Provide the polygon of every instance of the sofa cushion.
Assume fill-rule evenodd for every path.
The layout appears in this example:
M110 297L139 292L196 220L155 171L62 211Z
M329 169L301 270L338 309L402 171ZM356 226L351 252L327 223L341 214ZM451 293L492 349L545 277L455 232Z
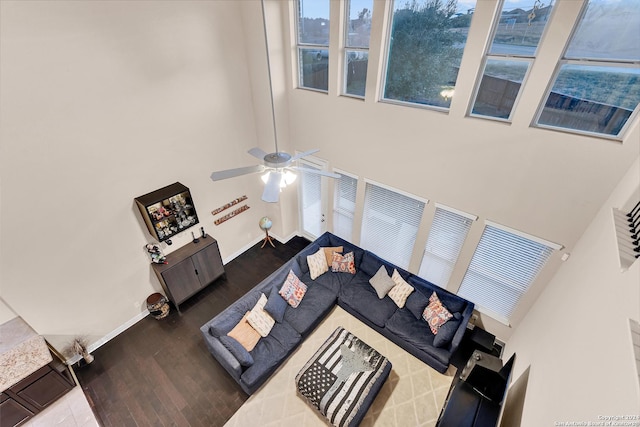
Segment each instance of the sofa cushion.
M254 307L260 296L261 292L253 290L246 294L226 309L223 315L216 316L210 323L209 331L212 336L217 337L228 334L241 320L245 315L249 311Z
M451 342L461 323L462 316L459 312L453 313L453 317L440 327L437 334L435 335L433 343L436 347L440 348L444 348L448 346Z
M376 274L368 281L375 290L377 294L379 299L384 298L387 294L395 285L395 284L389 275L384 265L381 265Z
M352 251L343 255L338 253L334 253L332 258L331 265L331 271L334 272L355 274L356 272L354 260L354 255Z
M252 366L254 362L253 358L249 352L235 339L229 336L224 335L224 336L219 337L220 341L227 350L237 359L241 366L247 367Z
M323 248L321 248L313 254L306 257L309 270L311 277L313 280L328 271L328 266L327 262Z
M436 348L433 343L435 337L430 330L428 324L421 319L416 319L409 310L402 309L398 309L384 325L387 330L416 348L425 352L445 364L449 363L450 352L444 349Z
M369 276L363 272L358 272L350 283L344 285L340 291L339 297L340 301L359 313L373 323L380 327L384 327L385 323L398 308L390 298L379 299L377 294L373 287L369 284Z
M329 272L318 277L314 280L311 280L309 273L307 273L299 278L310 286L320 285L325 287L331 290L334 296L337 297L340 291L341 287L349 283L353 279L354 275L347 273L337 273Z
M232 337L242 345L247 351L251 351L255 346L261 337L259 333L248 323L247 318L251 311L247 311L246 313L235 327L230 331L229 330L228 336Z
M286 308L288 303L282 297L279 293L279 289L275 286L271 288L266 305L265 305L264 309L276 322L281 323L283 319Z
M256 346L250 353L254 360L254 364L246 369L241 376L242 381L251 389L257 384L262 383L265 379L265 375L269 375L283 360L291 350L299 344L301 337L291 326L285 322L276 324L269 335L261 339Z
M434 291L429 299L429 303L424 310L422 317L429 325L434 335L438 333L438 329L453 317L453 316L441 302L437 295L438 294Z
M413 314L416 319L421 319L423 311L429 302L428 298L421 292L414 288L414 292L410 294L406 301L406 308Z
M295 308L299 305L303 298L307 290L306 284L301 281L291 270L279 291L279 293L287 302L291 307Z
M329 267L331 265L333 258L333 254L336 253L342 254L343 252L343 246L337 246L333 247L321 247L324 251L327 264Z
M287 307L285 311L284 320L288 324L299 333L304 335L313 327L316 325L320 317L333 307L336 301L336 295L330 288L314 283L308 286L305 297L297 308Z
M371 277L375 275L378 271L381 265L384 265L385 263L383 260L374 254L368 251L365 251L362 256L362 260L358 268L366 273Z
M391 277L395 285L388 293L388 295L395 303L399 308L403 308L409 295L414 291L414 288L405 281L400 275L395 268Z

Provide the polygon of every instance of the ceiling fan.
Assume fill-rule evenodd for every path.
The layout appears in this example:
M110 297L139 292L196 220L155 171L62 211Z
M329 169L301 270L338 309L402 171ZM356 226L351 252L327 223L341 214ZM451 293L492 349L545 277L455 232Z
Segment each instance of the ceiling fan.
M262 201L273 203L278 202L280 190L292 183L296 177L295 170L302 170L306 173L310 173L339 179L341 175L311 168L302 168L295 166L294 162L319 151L319 149L314 149L297 154L293 156L285 152L279 151L277 137L275 113L268 44L264 0L261 0L266 53L273 126L274 132L275 152L269 154L257 147L250 149L248 153L261 160L262 164L219 171L215 171L210 175L213 182L243 175L264 172L262 179L265 185L262 197Z

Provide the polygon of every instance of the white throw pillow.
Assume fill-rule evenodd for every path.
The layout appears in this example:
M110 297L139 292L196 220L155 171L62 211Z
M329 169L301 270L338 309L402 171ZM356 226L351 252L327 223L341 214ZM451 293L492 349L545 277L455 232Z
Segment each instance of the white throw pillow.
M320 248L317 252L311 255L307 256L307 260L311 279L314 280L318 277L324 273L328 271L328 266L326 257L324 249Z
M396 285L388 292L388 296L394 301L399 308L403 308L409 295L414 291L414 288L405 281L400 275L395 268L391 278Z
M247 321L262 337L266 337L269 333L275 324L275 320L263 309L267 301L267 297L263 293L260 298L247 317Z

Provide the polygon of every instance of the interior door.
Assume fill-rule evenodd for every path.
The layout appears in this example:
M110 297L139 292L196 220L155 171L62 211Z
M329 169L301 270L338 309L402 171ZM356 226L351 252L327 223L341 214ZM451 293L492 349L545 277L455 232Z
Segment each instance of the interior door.
M328 178L309 172L305 172L305 169L320 170L327 170L326 163L320 160L307 157L307 158L299 160L300 173L299 174L299 210L301 229L303 236L311 240L314 240L326 231L326 222L328 193L326 181Z

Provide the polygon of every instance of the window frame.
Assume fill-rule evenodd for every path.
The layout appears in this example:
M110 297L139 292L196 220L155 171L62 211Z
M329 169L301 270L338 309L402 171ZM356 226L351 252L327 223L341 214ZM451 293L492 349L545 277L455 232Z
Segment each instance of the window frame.
M301 2L305 0L294 0L294 9L295 17L294 21L295 39L295 52L297 75L296 88L325 94L329 94L330 66L330 51L331 37L329 37L329 41L327 45L304 43L300 41L300 32ZM327 90L311 87L303 86L303 77L301 65L301 57L300 53L302 49L307 49L326 50L328 54L327 59ZM328 0L330 11L332 1ZM329 17L329 22L331 26L331 11Z
M451 279L452 274L455 270L455 266L458 262L461 253L474 222L479 218L475 215L464 212L436 202L434 214L424 247L417 275L422 278L444 289L448 288L448 284ZM456 258L453 262L451 270L447 279L447 283L437 283L432 281L424 274L423 265L428 253L433 257L449 262L438 254L428 250L430 239L432 235L433 225L436 219L438 209L446 212L446 214L453 214L466 219L470 221L467 228L464 231L464 235L461 241L461 244L457 251ZM441 226L438 231L443 230Z
M570 46L587 12L590 0L584 0L581 10L577 18L573 23L571 32L565 43L561 56L557 62L552 75L549 81L536 111L530 123L530 127L539 129L548 130L576 135L602 139L622 143L629 129L634 123L640 113L640 102L638 103L626 122L617 135L612 135L544 124L539 123L540 118L544 111L547 102L559 75L563 65L596 66L603 66L617 68L635 68L640 67L640 60L611 60L580 58L567 58L566 56Z
M406 270L408 270L412 258L415 251L415 246L420 230L420 224L425 213L426 206L429 202L429 200L384 184L365 178L364 198L362 212L362 220L360 226L360 246L364 249L370 250L382 258ZM422 210L416 229L416 234L408 259L404 260L395 260L376 248L372 248L364 243L363 241L366 235L364 232L368 220L367 209L368 205L367 200L368 193L367 190L369 185L375 186L380 188L414 200L415 201L422 204Z

